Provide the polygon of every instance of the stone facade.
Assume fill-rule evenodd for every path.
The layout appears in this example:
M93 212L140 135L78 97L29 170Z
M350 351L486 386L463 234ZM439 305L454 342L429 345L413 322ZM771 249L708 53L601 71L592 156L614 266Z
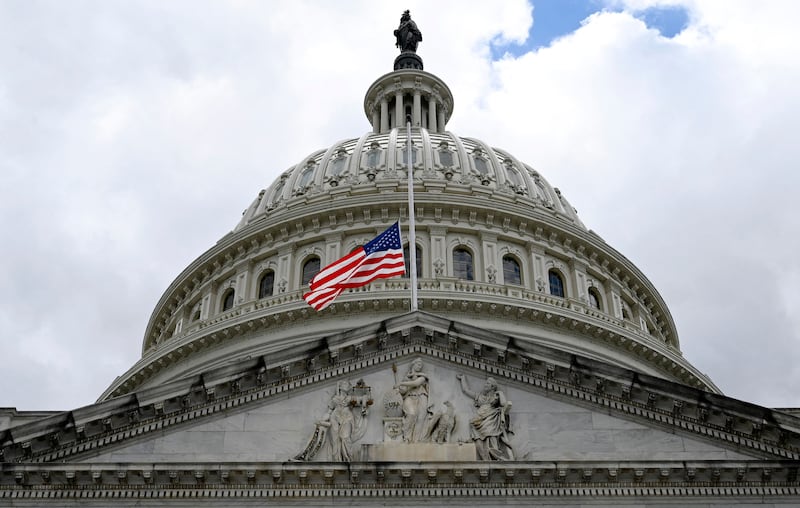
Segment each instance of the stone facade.
M203 375L92 406L5 428L0 499L18 504L48 499L101 506L117 498L123 503L159 506L180 498L199 503L243 504L256 499L313 505L335 498L343 502L384 503L401 506L444 496L456 505L471 503L470 498L508 498L520 503L551 498L560 505L586 496L620 505L654 506L659 496L672 496L687 506L725 505L749 499L754 503L773 498L775 505L797 499L797 471L800 448L798 418L657 378L542 347L532 350L510 347L513 338L417 312L384 322L387 331L363 328L330 339L323 348L311 343L267 367L265 358L244 361ZM394 444L422 450L471 445L468 420L474 415L471 401L460 392L454 376L464 374L472 387L491 376L514 404L510 411L512 444L518 456L512 461L448 460L446 454L438 459L371 461L370 448L385 441L379 403L369 406L369 429L357 443L359 460L332 463L328 441L319 456L307 461L293 460L343 381L370 387L373 399L396 386L394 375L404 373L419 359L429 374L431 401L452 400L457 420L452 444Z

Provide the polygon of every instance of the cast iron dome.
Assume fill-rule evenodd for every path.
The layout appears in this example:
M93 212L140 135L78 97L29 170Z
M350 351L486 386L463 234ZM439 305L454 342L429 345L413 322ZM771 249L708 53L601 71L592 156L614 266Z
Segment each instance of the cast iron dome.
M373 128L359 137L349 138L301 158L255 198L233 230L186 268L165 291L150 318L143 341L142 358L103 393L101 400L208 371L250 357L290 354L293 347L360 327L375 326L377 334L384 320L410 311L409 278L383 279L363 288L345 291L330 308L318 314L303 301L303 269L312 259L324 266L375 236L399 218L403 232L407 234L407 145L411 141L418 247L420 253L419 312L490 330L530 346L544 345L718 393L713 383L682 357L673 318L657 290L636 266L583 225L572 205L533 168L508 152L476 139L458 136L446 130L454 104L451 90L440 78L424 70L415 48L422 34L400 33L404 22L395 33L402 56L419 60L419 67L402 66L376 80L365 93L364 110ZM472 258L471 272L464 272L455 255L465 252ZM271 277L270 294L262 294L265 276ZM553 276L562 281L561 295L553 288ZM406 137L405 120L411 120L411 140Z

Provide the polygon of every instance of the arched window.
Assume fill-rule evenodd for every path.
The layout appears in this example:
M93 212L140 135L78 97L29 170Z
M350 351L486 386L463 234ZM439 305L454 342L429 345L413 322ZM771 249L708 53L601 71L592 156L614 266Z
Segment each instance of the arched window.
M453 167L453 153L446 149L439 149L439 159L442 165L446 167Z
M226 311L231 309L234 305L235 293L234 289L231 288L226 291L223 297L222 312Z
M549 278L549 282L550 292L551 295L564 298L565 297L563 280L560 274L556 271L551 269L548 274Z
M513 185L520 187L524 187L524 183L519 171L510 163L506 165L507 172L509 179Z
M467 280L474 280L473 256L467 249L460 247L453 250L453 273L456 278Z
M261 299L273 295L274 281L274 271L268 270L260 277L259 283L258 298Z
M597 289L591 286L588 290L588 299L589 305L593 308L598 310L602 310L601 303L601 298L599 293Z
M402 276L405 278L410 278L411 269L410 266L410 258L408 244L403 247L403 251L405 266L405 274ZM422 276L422 253L421 248L417 245L415 249L416 261L416 276L421 279Z
M367 166L374 168L378 166L380 161L380 154L381 156L380 146L377 142L373 142L370 146L370 149L367 153Z
M408 162L408 146L407 144L402 147L402 164L407 166ZM411 152L411 156L412 164L417 164L417 150L414 146L413 141L412 143Z
M513 256L507 255L502 258L503 266L503 272L504 282L507 284L512 284L521 285L522 283L521 268L519 263Z
M331 174L337 177L341 173L345 166L345 157L341 157L334 160L331 164Z
M314 276L320 271L321 267L320 261L319 257L314 256L306 261L303 266L302 273L301 286L307 285Z
M272 198L272 204L275 204L282 200L282 193L287 179L283 176L276 186Z
M486 160L481 157L477 156L473 158L476 170L483 175L488 175L488 168Z
M315 165L311 160L308 164L304 169L299 178L297 185L298 188L303 188L310 183L314 173Z

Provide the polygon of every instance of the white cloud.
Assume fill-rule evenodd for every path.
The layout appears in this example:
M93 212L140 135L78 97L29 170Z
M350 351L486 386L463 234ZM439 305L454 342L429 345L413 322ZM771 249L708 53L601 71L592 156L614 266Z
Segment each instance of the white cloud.
M800 113L798 42L790 23L775 18L796 19L788 12L775 7L768 17L762 11L753 16L740 4L690 3L692 24L681 35L668 40L627 13L601 12L591 17L574 33L537 52L499 62L494 67L500 86L493 90L482 109L472 109L463 124L477 126L479 137L495 141L533 164L566 193L586 223L639 265L661 290L674 314L686 356L715 380L730 395L771 405L797 405L798 399L789 388L797 383L798 332L796 299L787 298L787 275L797 270L798 177L795 168L800 149L792 139Z

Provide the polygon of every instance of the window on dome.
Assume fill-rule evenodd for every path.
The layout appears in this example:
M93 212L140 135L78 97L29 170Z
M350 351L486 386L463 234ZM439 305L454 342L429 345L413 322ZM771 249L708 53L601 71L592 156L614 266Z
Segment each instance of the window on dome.
M408 163L408 145L402 146L402 163L407 166ZM412 143L411 154L412 164L417 164L417 149L413 147Z
M309 163L304 169L299 178L297 186L300 188L306 187L310 182L312 178L315 167L314 163Z
M420 247L416 246L415 250L416 262L416 275L418 278L422 278L422 252ZM409 248L407 243L403 248L404 259L405 265L405 274L402 276L405 278L410 278L410 261Z
M487 161L482 158L477 156L473 158L475 166L477 171L484 175L488 175L488 170Z
M336 159L332 162L331 169L331 174L338 177L344 168L345 164L345 157L341 157Z
M524 183L522 177L517 169L511 164L506 164L507 174L512 184L518 187L524 187Z
M453 159L452 152L445 150L439 150L439 159L442 165L446 167L453 167Z
M268 270L260 277L259 283L258 298L261 299L273 295L274 285L274 271Z
M303 266L302 273L301 285L303 286L307 285L312 278L319 272L321 267L320 260L318 257L314 256L306 261Z
M513 256L507 255L503 257L503 272L504 282L508 284L522 285L521 268L519 263Z
M367 154L367 167L378 167L380 160L380 150L376 147L372 147Z
M222 311L224 312L233 308L235 296L235 291L231 288L226 291L223 297Z
M589 305L593 308L598 310L602 310L601 305L601 298L599 293L597 289L591 286L588 290L588 299Z
M563 280L560 274L552 269L548 271L549 281L550 294L561 298L565 297Z
M473 256L467 249L460 247L453 250L453 266L454 276L460 279L469 280L474 280Z
M281 178L274 190L272 198L272 204L279 202L282 198L282 192L285 186L286 178Z

